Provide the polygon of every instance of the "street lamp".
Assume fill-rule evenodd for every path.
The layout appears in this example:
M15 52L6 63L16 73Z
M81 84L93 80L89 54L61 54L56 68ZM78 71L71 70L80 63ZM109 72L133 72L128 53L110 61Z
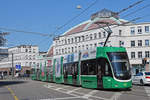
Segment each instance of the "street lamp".
M77 9L81 9L81 5L77 5L76 7Z
M12 71L11 69L12 76L12 80L14 76L14 57L13 59L14 54L12 53L11 52L12 57L11 61L12 59L11 65L12 63L12 69L11 67Z

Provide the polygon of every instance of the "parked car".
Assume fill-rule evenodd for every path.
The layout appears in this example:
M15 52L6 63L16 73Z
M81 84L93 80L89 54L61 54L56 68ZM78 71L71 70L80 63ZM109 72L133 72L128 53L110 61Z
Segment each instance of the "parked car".
M145 72L140 72L132 77L132 83L134 84L138 84L142 85L149 84L150 86L150 72L143 71Z

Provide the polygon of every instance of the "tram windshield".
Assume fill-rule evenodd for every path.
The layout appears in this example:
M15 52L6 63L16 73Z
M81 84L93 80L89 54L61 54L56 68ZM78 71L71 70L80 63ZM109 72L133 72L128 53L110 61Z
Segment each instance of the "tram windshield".
M107 53L113 69L115 77L118 79L122 80L126 80L131 78L131 71L129 63L128 57L126 52L109 52L111 53Z

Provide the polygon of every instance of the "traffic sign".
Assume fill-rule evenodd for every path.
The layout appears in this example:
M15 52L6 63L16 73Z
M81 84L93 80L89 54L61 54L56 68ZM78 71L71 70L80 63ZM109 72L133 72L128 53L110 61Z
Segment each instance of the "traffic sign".
M21 65L16 65L16 69L19 70L21 70Z

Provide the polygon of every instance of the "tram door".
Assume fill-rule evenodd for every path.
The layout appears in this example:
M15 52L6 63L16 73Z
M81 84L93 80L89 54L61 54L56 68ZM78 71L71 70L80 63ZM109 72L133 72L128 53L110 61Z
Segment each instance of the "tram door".
M67 83L68 74L67 65L65 63L63 66L64 79L64 83Z
M50 70L50 81L53 82L53 69L51 65Z
M47 68L46 73L46 81L49 81L49 68Z
M37 80L41 79L40 78L40 69L37 69L37 74L36 72L37 76Z
M103 88L103 80L102 79L104 75L105 65L106 61L105 63L105 59L101 58L99 59L97 59L97 83L98 87L97 85L98 88Z
M75 86L77 84L77 80L78 70L78 63L74 63L73 65L72 63L72 81Z

